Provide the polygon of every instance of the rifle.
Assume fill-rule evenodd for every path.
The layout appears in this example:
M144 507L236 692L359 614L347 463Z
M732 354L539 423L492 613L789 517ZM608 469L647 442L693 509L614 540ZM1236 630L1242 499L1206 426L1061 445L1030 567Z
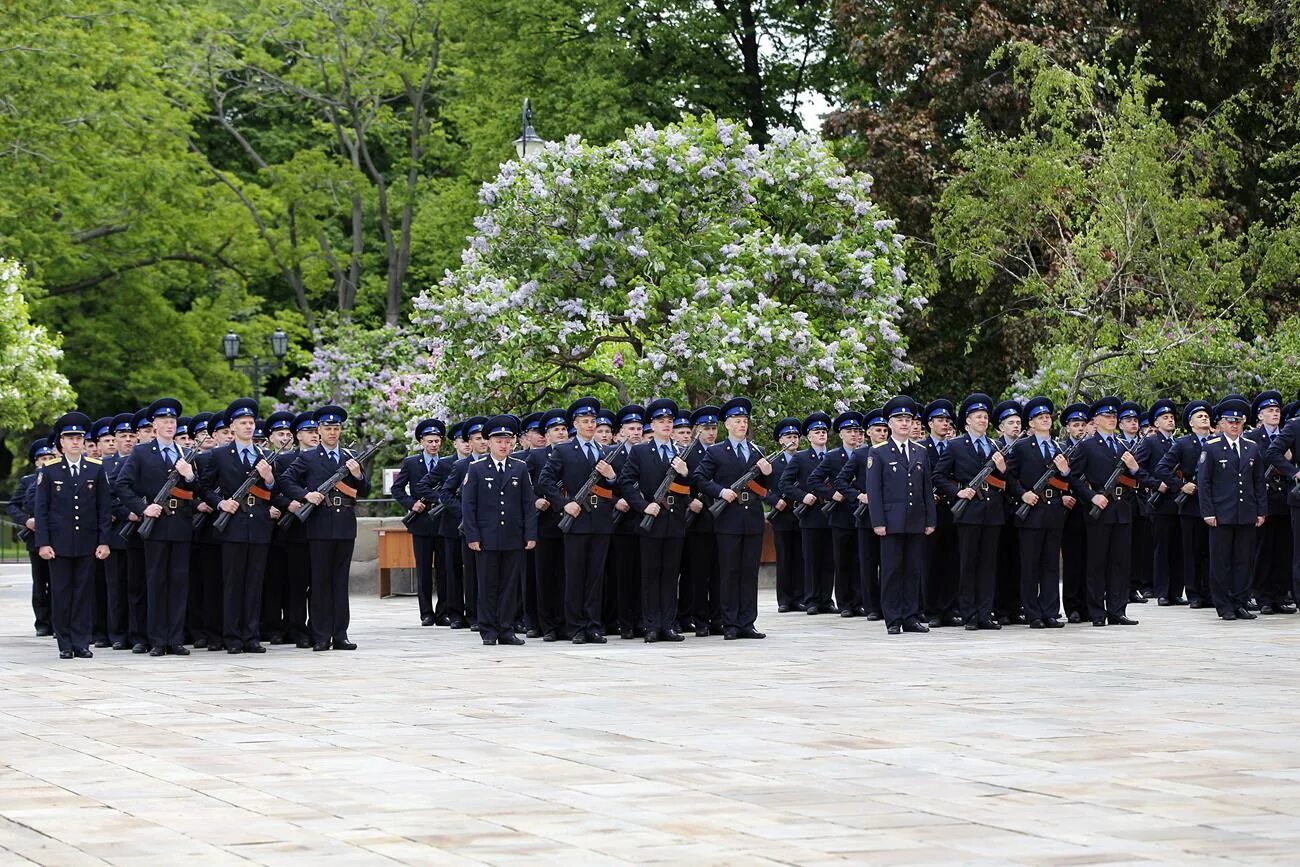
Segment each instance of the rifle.
M32 538L33 532L24 526L15 522L11 521L7 519L3 519L3 523L8 526L12 527L19 541L26 543Z
M295 518L299 521L305 523L316 506L309 501L305 501L297 512L287 511L278 522L278 526L283 529L289 527ZM339 469L317 488L316 493L326 494L336 486L349 472L345 460L340 463ZM362 464L369 459L388 443L388 437L378 442L373 444L364 452L355 458L358 464Z
M1056 467L1050 466L1031 487L1031 492L1040 496L1046 488L1054 479L1057 473ZM1028 503L1022 502L1015 514L1017 518L1023 521L1027 518L1032 507ZM1080 444L1076 443L1069 447L1062 455L1069 462Z
M143 516L137 528L135 524L127 522L120 532L121 537L128 540L133 533L138 532L141 539L148 539L151 535L157 519L147 516ZM151 504L160 505L168 498L179 479L179 472L174 464L166 479L164 484L151 501ZM188 463L192 462L199 448L195 444L181 459Z
M256 470L256 461L241 486L230 495L229 499L239 501L246 496L260 477L260 473ZM213 526L216 531L222 532L229 523L232 514L223 511L214 518ZM287 444L266 457L259 456L258 461L265 460L270 464L276 457L288 447Z
M676 472L670 461L664 476L661 480L654 493L652 502L659 503L662 507L668 492L676 477ZM640 523L641 530L648 532L652 529L657 516L645 514ZM674 444L674 459L681 455ZM699 438L698 434L688 448L692 448Z
M734 492L738 492L752 483L758 474L758 468L756 463L727 487ZM729 503L724 498L720 497L707 508L716 519ZM763 459L769 462L784 451L784 448L779 448Z
M445 508L445 504L441 502L431 502L428 497L421 497L418 502L423 503L426 507L424 511L418 512L413 509L408 511L400 521L409 528L412 524L420 515L424 515L430 518L436 518Z
M1123 455L1130 452L1127 446L1122 439L1116 438L1123 450L1116 458L1115 465L1103 486L1105 491L1110 491L1118 482L1125 469L1123 461ZM1102 510L1095 505L1090 510L1089 517L1095 520L1101 515Z
M590 502L592 491L598 481L602 477L600 471L594 466L587 480L574 498L583 511L589 512L595 508ZM576 519L571 515L565 512L558 522L558 527L562 533L568 533ZM598 446L599 451L597 463L604 460L607 454L604 448Z
M977 474L964 486L974 489L979 495L979 487L984 484L996 468L994 461L996 455L1006 456L1018 439L1009 441L995 451L994 455L990 456ZM970 500L959 498L950 509L955 518L960 518Z

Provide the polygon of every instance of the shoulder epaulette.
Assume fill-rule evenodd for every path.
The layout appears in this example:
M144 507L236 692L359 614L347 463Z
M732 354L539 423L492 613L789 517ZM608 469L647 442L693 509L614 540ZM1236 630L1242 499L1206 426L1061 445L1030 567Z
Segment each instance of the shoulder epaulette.
M87 456L83 459L88 463L98 465L102 465L102 459Z
M887 447L889 445L889 441L887 439L886 441L872 446L873 449L878 449Z
M1208 445L1216 443L1220 441L1223 438L1219 436L1214 436L1206 439L1206 444Z

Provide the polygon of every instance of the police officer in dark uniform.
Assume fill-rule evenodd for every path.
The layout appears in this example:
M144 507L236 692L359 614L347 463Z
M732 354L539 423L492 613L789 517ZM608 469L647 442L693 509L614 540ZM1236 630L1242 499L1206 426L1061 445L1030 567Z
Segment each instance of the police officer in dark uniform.
M148 633L151 656L188 655L190 651L183 646L185 618L188 600L193 492L198 473L174 439L176 425L181 413L181 403L173 398L161 398L151 405L148 412L153 438L134 447L119 473L114 487L118 497L133 514L154 518L151 536L143 543L148 594ZM161 504L151 502L163 488L174 468L178 479Z
M605 450L593 439L600 405L595 398L585 397L574 402L567 412L576 433L575 439L553 448L539 479L539 492L549 500L552 508L567 513L574 521L565 538L565 607L567 628L573 643L605 643L602 617L605 564L613 531L612 523L613 505L611 484L616 478L616 471L605 459ZM576 498L594 474L596 481L581 504Z
M722 629L718 566L713 517L707 507L713 500L697 486L694 474L706 451L716 443L721 409L714 405L705 405L694 410L690 417L696 440L686 449L684 457L692 473L693 498L688 507L695 514L688 522L679 590L679 632L694 630L697 637L706 637L712 633L719 634Z
M278 482L270 488L272 512L272 529L263 583L262 604L259 622L262 641L275 645L286 644L288 602L287 579L287 551L284 541L284 531L279 528L277 519L287 511L288 501L280 492ZM292 427L295 416L291 411L277 411L268 416L262 426L267 438L267 458L275 478L289 465L281 460L293 452L294 436Z
M1155 477L1165 484L1179 510L1179 532L1183 566L1182 579L1189 607L1199 609L1206 605L1210 597L1208 582L1208 529L1202 518L1195 479L1200 456L1205 442L1211 434L1211 408L1207 401L1197 399L1189 402L1183 409L1183 422L1189 433L1177 439L1156 465Z
M641 616L645 643L683 641L684 637L677 631L677 580L686 533L685 518L690 497L689 468L670 438L678 407L672 400L660 398L650 402L645 410L653 435L650 441L634 445L629 449L618 479L618 491L631 507L631 516L627 519L641 534L639 547L640 565ZM669 477L669 486L662 497L656 499L659 487ZM650 527L643 527L641 522L649 520Z
M197 581L191 581L188 618L196 649L204 647L210 652L219 652L225 648L225 585L222 564L222 543L212 523L217 511L200 497L195 500L196 518L191 547L191 575L197 575ZM234 438L224 410L209 414L207 425L210 435L197 444L194 462L200 479L204 475L217 450L230 445Z
M446 431L444 421L434 418L428 418L416 422L414 435L421 448L420 452L405 458L393 480L391 491L393 498L407 511L415 511L417 515L408 526L412 541L415 565L419 614L422 626L433 626L435 622L434 593L434 566L435 552L438 542L439 521L424 514L428 509L424 499L416 496L413 489L415 483L430 473L438 462L441 443Z
M747 439L752 403L746 398L736 397L723 404L721 415L729 437L708 449L692 474L696 487L712 498L725 500L728 504L716 517L714 526L717 543L720 597L724 639L764 639L765 634L756 630L758 573L765 527L762 499L772 479L772 466ZM756 477L739 492L731 488L752 466L757 468Z
M129 504L123 502L118 495L117 483L126 460L138 443L136 428L136 413L124 412L114 416L113 422L117 451L117 459L110 482L114 504L115 529L110 538L110 548L122 559L126 585L127 619L127 634L126 643L135 654L148 653L147 614L147 585L145 573L143 542L133 531L129 538L123 536L127 526L139 522L139 516L133 513Z
M1075 507L1069 509L1062 535L1062 604L1069 623L1080 623L1087 612L1086 581L1086 559L1087 549L1085 516L1091 506L1086 503L1077 503ZM1061 415L1063 431L1059 444L1062 451L1067 451L1085 437L1089 421L1089 405L1077 401L1066 406Z
M1268 498L1268 513L1263 526L1258 529L1252 584L1254 598L1259 602L1259 613L1266 615L1295 613L1296 608L1286 601L1291 585L1290 567L1293 541L1289 521L1287 498L1290 487L1288 477L1272 465L1266 465L1265 482ZM1243 435L1259 445L1262 455L1281 433L1282 395L1274 390L1266 390L1257 395L1252 404L1252 416L1259 426Z
M1211 598L1221 619L1255 619L1256 615L1248 609L1256 530L1263 526L1268 510L1267 493L1264 480L1265 466L1259 445L1241 435L1251 406L1243 399L1227 398L1216 407L1222 434L1208 437L1198 462L1196 480L1198 498L1203 519L1209 529L1210 577Z
M1291 567L1292 571L1291 601L1300 599L1300 469L1297 465L1297 458L1300 454L1300 405L1299 401L1284 409L1285 425L1280 433L1273 438L1265 450L1264 459L1288 481L1289 488L1287 500L1289 509L1293 541ZM1295 609L1291 604L1287 603L1288 608Z
M214 450L201 466L199 493L219 517L213 518L213 530L221 545L223 645L228 653L265 653L265 648L260 642L263 581L274 521L280 517L279 509L271 505L272 491L276 486L274 472L265 452L253 443L258 405L250 398L240 398L232 402L224 412L234 441ZM233 497L251 476L257 481L238 500ZM222 512L229 516L223 528L217 529L216 523Z
M1018 506L1012 517L1019 532L1019 554L1021 603L1029 619L1030 628L1057 628L1065 626L1058 618L1060 610L1060 562L1061 540L1067 512L1062 496L1068 492L1070 467L1059 446L1052 438L1053 404L1047 397L1035 397L1026 402L1023 413L1032 434L1014 443L1008 458L1007 484L1011 501L1028 506L1028 513L1021 519ZM1034 491L1035 485L1050 469L1054 474L1041 491Z
M125 595L115 595L114 602L120 605L119 616L115 616L116 638L109 637L110 608L108 583L110 557L94 562L93 624L92 628L93 646L97 648L108 648L116 641L125 642ZM103 417L92 422L87 432L85 457L97 461L103 466L110 490L110 512L112 499L111 492L112 474L105 460L110 458L116 464L116 450L111 417Z
M366 474L351 452L338 444L342 424L348 416L342 408L328 404L314 412L322 442L315 450L301 453L281 478L285 493L291 500L311 502L315 507L307 520L307 535L312 565L312 589L310 603L310 626L313 637L313 651L357 649L346 633L351 619L348 592L349 572L356 535L355 502L369 493L370 485ZM317 490L343 466L348 470L343 479L326 493Z
M639 546L641 536L637 520L628 501L615 491L614 506L618 514L607 562L607 571L613 575L614 621L606 621L607 633L615 623L622 639L629 640L643 634L641 609L642 595L640 585L642 567ZM645 408L638 404L630 404L619 409L615 417L618 424L617 444L606 459L619 475L632 448L641 443L645 421Z
M414 497L429 503L429 510L440 509L440 513L431 518L436 532L435 541L434 576L437 597L434 609L434 625L462 628L468 625L465 619L463 585L464 568L460 537L458 512L447 508L443 501L442 490L454 466L471 452L464 434L464 422L455 422L448 426L447 431L453 447L453 452L433 462L428 473L411 481L411 491Z
M1174 444L1172 436L1176 423L1175 403L1171 400L1162 398L1154 401L1148 414L1154 430L1146 436L1143 469L1155 481L1150 508L1152 588L1160 606L1183 604L1182 593L1183 564L1180 540L1177 497L1178 491L1161 478L1157 470L1161 461Z
M452 597L454 611L450 623L451 628L468 628L477 632L477 588L476 563L463 532L461 510L461 487L467 474L469 464L487 458L488 444L485 433L489 419L484 416L473 416L462 424L462 437L468 448L468 454L457 459L448 472L440 490L440 497L445 506L444 517L456 530L461 569L454 581L449 581L449 593ZM462 616L456 616L462 610Z
M769 507L768 520L772 527L776 561L776 595L778 613L805 609L802 542L798 520L793 514L794 504L786 499L779 485L770 488L764 500ZM774 440L784 449L772 462L774 478L781 479L798 448L802 427L801 420L788 417L778 420L773 429Z
M272 540L271 563L275 563L277 550L283 550L284 566L283 639L301 649L311 648L314 644L308 624L308 606L311 584L311 558L306 526L298 521L293 521L283 528L276 522ZM284 450L275 458L274 467L277 484L273 492L273 504L283 513L300 507L299 503L286 495L282 479L284 475L302 453L314 450L319 444L318 428L313 412L301 412L292 417L291 427L294 448Z
M543 633L539 626L536 592L536 562L537 548L525 553L525 573L520 582L520 592L522 603L522 614L527 638L541 638ZM520 417L520 437L517 450L510 456L524 462L529 468L530 480L534 481L531 467L528 463L528 457L534 451L545 449L546 444L544 434L541 429L541 412L533 411ZM540 531L540 513L539 515L539 535Z
M805 610L810 615L838 612L832 599L834 580L831 531L828 517L821 511L822 496L812 488L811 479L813 472L826 458L831 417L825 412L813 411L804 418L803 433L810 446L790 457L779 484L783 498L794 504L801 531L801 543L804 557L803 570Z
M561 408L553 408L540 413L539 427L545 434L545 444L528 452L526 461L536 498L535 505L538 515L538 541L534 550L535 574L535 595L537 607L537 627L544 641L553 642L565 633L564 608L564 535L559 529L560 511L551 507L551 502L537 492L537 483L553 449L568 439L567 411Z
M863 599L859 568L857 522L853 516L857 503L836 489L834 482L857 448L862 447L864 415L855 411L845 411L835 417L832 426L841 439L841 445L828 451L809 476L808 484L822 502L831 504L828 519L830 527L834 573L835 602L842 617L867 616L868 612Z
M1131 513L1139 466L1138 458L1124 446L1117 432L1118 413L1121 401L1116 397L1104 397L1090 406L1090 414L1098 431L1080 444L1072 461L1071 487L1081 509L1090 511L1086 521L1088 607L1093 626L1118 625L1136 625L1137 621L1125 616L1129 593L1129 571L1132 548L1131 539ZM1105 486L1121 461L1126 471L1112 487ZM1101 511L1097 517L1090 515L1093 506Z
M885 442L873 447L868 455L863 497L868 506L872 531L881 539L881 603L888 633L929 632L921 602L921 571L925 555L924 538L933 534L937 519L928 457L921 445L910 442L910 433L920 408L909 396L896 396L882 407L890 422L891 436Z
M1003 491L1003 503L1005 520L998 539L998 557L994 590L994 612L1000 624L1004 625L1028 623L1027 619L1021 606L1019 582L1020 561L1019 554L1019 534L1011 518L1017 506ZM1024 425L1021 405L1018 400L1010 399L997 403L992 414L999 434L994 440L994 446L1006 454L1022 433Z
M958 591L959 559L955 524L951 510L954 500L935 487L937 525L935 532L926 539L927 556L923 572L923 603L929 627L933 628L944 626L960 626L965 623L960 614ZM955 424L957 409L950 399L936 398L928 403L921 412L930 434L921 442L926 448L932 474L940 459L950 446Z
M1141 405L1133 401L1123 401L1120 408L1118 426L1119 435L1124 445L1138 457L1139 467L1135 475L1141 484L1135 493L1132 509L1130 595L1129 603L1146 603L1153 590L1151 542L1151 524L1149 518L1148 494L1154 488L1158 488L1158 483L1147 474L1146 465L1148 459L1144 440L1141 436L1141 418L1146 413Z
M32 584L31 601L34 617L35 634L40 638L53 635L50 595L49 562L39 557L35 531L35 480L43 465L59 462L59 457L48 439L41 437L33 441L28 452L34 471L21 477L15 491L6 508L10 520L17 526L26 530L28 534L25 540L32 572Z
M993 614L994 594L999 536L1006 517L1003 495L1006 462L994 443L987 435L993 402L987 394L973 393L962 402L959 417L964 420L965 434L952 440L935 468L933 485L950 498L966 500L968 504L961 515L955 519L960 561L959 592L961 615L967 630L1002 628ZM977 487L971 487L971 482L991 460L997 470Z
M35 484L35 541L39 557L49 563L51 590L51 617L61 659L93 657L89 648L93 619L92 585L95 561L109 557L108 536L111 530L111 499L102 465L83 456L85 436L92 421L82 413L72 412L61 417L53 426L52 437L59 442L64 459L37 470Z
M856 449L840 469L834 483L837 490L859 516L855 520L858 592L869 621L881 620L880 581L879 574L880 540L871 526L869 513L861 511L865 502L866 478L869 457L874 447L887 441L889 426L883 407L869 410L863 417L872 438L870 443Z
M461 488L461 513L467 544L476 562L479 633L484 645L521 645L525 643L514 631L520 597L518 583L523 575L525 551L535 548L537 537L537 514L531 480L524 462L509 456L518 432L518 422L512 415L497 415L488 420L485 429L490 451L485 459L469 464Z

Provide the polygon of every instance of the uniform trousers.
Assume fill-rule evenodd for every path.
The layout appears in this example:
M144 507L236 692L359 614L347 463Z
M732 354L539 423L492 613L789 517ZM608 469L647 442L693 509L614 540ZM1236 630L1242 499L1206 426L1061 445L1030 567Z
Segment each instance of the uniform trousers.
M959 560L957 550L956 527L952 522L939 524L932 536L926 537L926 556L923 578L923 605L927 618L933 620L953 617L960 615L958 590ZM936 507L941 509L949 507L941 503Z
M128 638L127 560L126 550L110 550L110 556L104 561L106 593L106 621L107 637L110 643L127 642Z
M72 651L88 648L92 639L94 558L90 556L74 557L57 556L48 562L51 587L51 615L54 632L60 651Z
M1209 580L1212 602L1220 615L1234 612L1238 608L1245 607L1249 601L1252 566L1256 541L1256 527L1252 524L1222 524L1208 528L1210 563Z
M889 533L880 538L880 558L881 612L887 627L902 626L919 621L922 615L920 597L920 574L925 552L926 536L922 533Z
M685 541L683 537L669 538L656 538L644 537L639 540L641 579L640 585L642 626L645 630L662 632L676 628L677 612L677 578Z
M145 556L142 540L134 536L126 551L127 571L128 631L128 639L132 645L149 645L148 622L148 598Z
M32 580L31 602L34 616L34 627L39 632L45 632L52 629L51 593L49 561L41 559L35 550L28 553L31 564Z
M720 626L722 620L716 539L712 533L688 533L684 548L678 609L680 624L694 623L697 628L705 626Z
M150 646L154 648L177 646L183 644L186 609L188 599L191 543L187 541L162 541L144 540L144 551L148 604L147 629Z
M263 584L269 545L237 542L222 542L221 547L221 559L223 578L223 638L227 649L251 645L259 642Z
M960 562L959 597L960 613L966 623L978 623L990 621L993 615L995 583L998 566L998 547L1003 528L1001 525L957 524L958 555Z
M716 537L717 544L720 598L723 629L743 630L754 628L757 616L757 599L758 577L763 537L761 533L744 535L718 533Z
M562 536L554 537L541 535L534 550L537 615L537 628L544 633L554 633L558 636L565 631L564 606L564 540Z
M1289 566L1292 558L1292 540L1289 516L1268 515L1262 527L1258 527L1252 585L1253 595L1260 605L1281 605L1291 585Z
M831 528L833 554L835 603L842 611L865 607L863 599L862 586L858 557L858 533L856 529Z
M1087 592L1089 616L1094 620L1125 616L1129 595L1129 579L1132 548L1131 539L1132 524L1106 523L1089 520L1086 525L1087 557Z
M1183 582L1189 603L1204 603L1210 601L1210 590L1208 584L1208 527L1200 516L1181 515L1180 520L1180 534L1183 553Z
M1030 621L1058 618L1060 611L1060 560L1062 528L1020 528L1019 533L1019 559L1020 571L1019 582L1021 603Z
M773 538L776 556L776 598L779 606L791 609L806 607L803 586L803 570L802 535L799 527L773 528Z
M581 534L569 533L564 541L565 579L564 608L567 630L570 635L603 632L602 617L605 565L612 536L608 534Z
M478 585L476 593L478 608L476 619L479 626L479 635L485 641L494 641L501 637L514 636L514 626L519 614L519 584L524 564L524 551L519 549L509 550L494 550L473 552L476 562L475 574Z
M433 602L434 584L433 566L437 536L411 534L414 558L417 590L418 609L421 620L434 617L434 606Z
M1183 567L1179 520L1178 515L1162 514L1151 515L1152 539L1152 573L1154 594L1159 598L1174 599L1183 595Z
M350 610L348 593L349 569L356 538L350 537L345 539L309 540L312 575L312 587L310 599L310 626L313 642L318 645L347 639L347 632L350 622Z
M830 528L818 528L806 527L801 529L804 570L804 595L807 606L815 606L824 611L833 606L832 595L834 588L833 542Z
M1087 596L1087 533L1085 513L1089 507L1084 503L1079 503L1068 513L1062 536L1062 602L1066 614L1076 614L1082 617L1089 616Z

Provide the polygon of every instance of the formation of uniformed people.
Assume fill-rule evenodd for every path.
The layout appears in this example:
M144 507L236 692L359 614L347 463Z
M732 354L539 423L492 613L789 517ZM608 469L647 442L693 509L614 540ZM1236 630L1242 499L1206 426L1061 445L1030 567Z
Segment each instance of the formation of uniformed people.
M1163 606L1211 607L1226 621L1293 613L1300 572L1300 470L1295 463L1300 407L1267 390L1255 396L1139 405L1110 396L1058 410L1048 398L996 402L986 393L920 403L900 395L877 409L781 418L770 432L778 448L765 456L751 428L752 402L742 397L691 411L662 398L610 412L591 396L539 413L416 422L418 452L404 459L391 488L412 535L420 623L476 631L485 645L519 645L525 637L603 644L608 634L653 643L720 634L725 640L765 638L757 626L759 565L767 522L775 545L777 610L880 620L891 635L954 626L977 632L1006 626L1137 625L1127 606L1154 598ZM7 511L30 549L36 633L55 635L64 658L91 656L92 645L159 656L197 649L260 653L270 643L349 651L348 571L357 530L355 503L369 493L368 470L339 440L346 412L335 406L259 419L253 400L236 400L222 412L183 417L180 402L164 397L142 411L97 420L69 412L28 452L34 471L23 477Z

